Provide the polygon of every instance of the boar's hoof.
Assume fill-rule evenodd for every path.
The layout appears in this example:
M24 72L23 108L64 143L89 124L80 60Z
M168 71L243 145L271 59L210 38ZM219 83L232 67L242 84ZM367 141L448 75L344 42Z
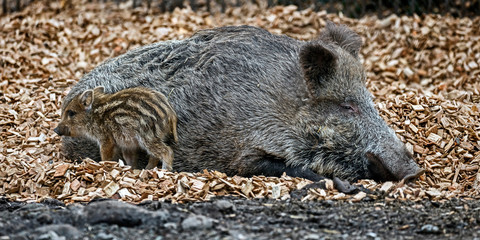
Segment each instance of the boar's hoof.
M336 177L335 177L331 180L333 180L334 186L338 191L347 194L354 194L360 191L361 190L357 187L351 184L350 182L342 180Z

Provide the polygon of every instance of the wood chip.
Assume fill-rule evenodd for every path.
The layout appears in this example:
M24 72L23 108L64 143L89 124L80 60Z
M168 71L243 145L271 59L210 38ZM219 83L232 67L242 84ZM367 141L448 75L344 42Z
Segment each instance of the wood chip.
M120 189L120 185L113 181L110 181L103 189L103 190L108 198L112 196Z
M371 190L385 190L388 199L437 200L453 197L480 198L480 173L478 167L480 163L480 84L479 53L480 17L464 18L426 14L412 17L391 15L384 19L368 16L358 20L310 10L298 11L294 8L281 6L271 9L261 9L252 3L251 8L234 8L227 14L210 15L202 11L194 12L190 9L179 9L172 13L132 11L116 7L115 3L107 3L100 8L96 2L74 5L67 13L39 1L33 3L21 12L1 16L0 61L2 65L0 84L0 124L0 195L19 201L52 197L68 203L91 200L98 197L110 197L136 203L146 200L170 200L174 202L203 201L212 196L225 195L287 199L290 192L310 184L308 180L286 176L278 178L255 176L251 178L229 176L217 171L204 171L197 173L175 173L159 170L135 170L121 162L96 162L90 159L75 163L65 159L60 152L61 140L53 131L59 120L62 100L79 78L107 59L143 45L166 40L187 38L197 30L226 25L255 25L274 33L285 34L300 40L314 39L323 28L326 19L349 26L366 40L360 52L367 75L367 86L372 93L381 115L405 143L408 149L426 172L412 183L396 186L392 183L377 183L371 180L361 180L357 183ZM331 180L325 180L326 189L310 189L303 200L331 199L361 201L366 196L341 194L335 189ZM143 21L147 16L153 21Z
M434 133L430 133L430 135L426 138L432 142L437 143L439 143L442 138L442 137Z
M64 176L67 170L69 169L70 165L68 164L62 164L58 166L57 166L56 170L54 174L54 177L57 177Z
M386 181L388 182L383 183L381 187L380 186L380 191L387 192L391 191L389 190L395 185L390 181Z
M412 109L415 111L424 111L425 110L423 106L419 105L412 105Z

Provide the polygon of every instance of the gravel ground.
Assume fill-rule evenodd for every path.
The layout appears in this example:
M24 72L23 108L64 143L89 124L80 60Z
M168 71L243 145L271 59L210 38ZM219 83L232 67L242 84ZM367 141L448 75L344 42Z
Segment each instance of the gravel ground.
M149 14L145 11L135 11L111 5L77 4L70 9L61 9L57 1L52 1L52 7L37 2L23 11L0 17L0 40L2 65L0 115L8 117L0 121L0 196L25 200L20 203L0 198L0 239L275 239L480 239L480 201L459 200L451 197L478 197L480 184L478 123L479 111L479 17L470 19L436 15L414 16L391 16L385 19L366 17L360 20L348 19L335 15L310 11L299 12L290 7L251 11L247 8L232 10L226 15L213 16L184 9L165 14ZM301 202L305 192L299 192L286 201L224 197L210 201L175 204L167 202L147 202L137 205L111 200L96 200L86 204L66 204L57 200L47 200L40 203L26 203L25 199L89 197L107 181L122 181L113 177L112 168L106 174L92 164L64 166L63 173L54 167L65 163L59 152L59 140L52 130L58 122L61 99L81 76L106 59L123 53L130 49L159 41L186 38L199 29L228 25L250 24L303 40L314 38L326 19L349 25L365 39L365 46L362 51L371 90L382 115L407 143L426 172L414 189L397 188L389 197L416 199L420 201L388 200L381 196L375 199L367 197L358 202L322 200ZM181 196L193 199L195 191L178 194L177 187L159 195L159 187L148 190L162 197ZM141 180L139 174L119 168L115 174ZM229 187L233 180L217 193L230 194L242 187ZM253 182L265 187L254 193L267 192L272 186L260 183L266 179L255 178ZM94 176L106 176L110 178L88 181L91 171L100 171ZM185 178L167 173L173 186ZM192 175L183 183L192 186L201 182ZM240 182L248 186L248 179ZM281 182L271 179L276 184Z
M442 202L422 201L417 202L405 201L391 201L366 199L356 203L341 201L312 201L302 202L295 195L292 199L281 201L262 199L251 200L229 197L217 198L211 201L176 204L155 201L135 205L114 200L99 200L84 204L65 205L57 200L48 200L38 203L12 202L0 199L0 239L179 239L429 239L480 239L480 202L454 199Z

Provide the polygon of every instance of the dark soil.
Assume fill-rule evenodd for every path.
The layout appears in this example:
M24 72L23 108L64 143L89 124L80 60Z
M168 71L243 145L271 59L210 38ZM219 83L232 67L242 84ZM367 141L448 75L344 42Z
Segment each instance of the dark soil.
M6 200L0 200L0 239L182 239L480 239L480 202L454 199L444 202L423 201L419 202L374 200L366 199L360 202L352 203L341 201L318 201L302 202L296 198L285 201L262 199L252 200L226 197L206 202L175 204L164 202L149 202L138 205L134 205L113 200L99 200L84 204L72 204L67 206L56 200L47 200L41 203L10 202Z

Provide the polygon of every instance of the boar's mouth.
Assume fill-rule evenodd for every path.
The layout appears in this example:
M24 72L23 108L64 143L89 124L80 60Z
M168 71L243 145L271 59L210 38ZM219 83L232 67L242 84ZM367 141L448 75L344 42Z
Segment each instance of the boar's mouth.
M414 173L407 175L403 178L403 181L406 182L414 179L417 178L424 173L425 173L425 170L424 169L420 169L415 173Z
M397 181L402 180L405 182L416 178L424 173L424 169L422 169L416 166L405 166L405 169L401 170L397 173L393 173L386 165L383 159L382 159L377 155L373 153L369 152L365 154L369 162L368 163L367 167L370 173L373 180L382 182L385 181Z
M386 167L378 156L374 154L369 152L370 153L366 153L366 156L369 161L367 166L373 180L378 181L394 181L398 180L392 172L388 169Z

